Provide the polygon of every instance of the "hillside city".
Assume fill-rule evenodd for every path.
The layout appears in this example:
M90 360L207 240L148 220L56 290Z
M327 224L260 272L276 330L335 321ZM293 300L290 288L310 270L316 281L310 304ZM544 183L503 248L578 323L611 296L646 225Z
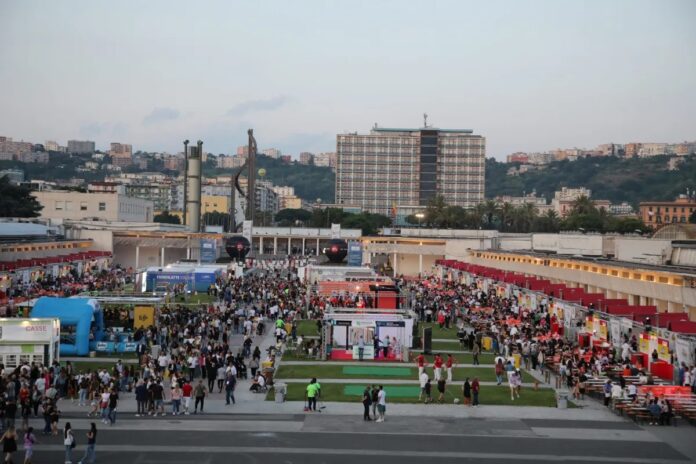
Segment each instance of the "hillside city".
M558 149L540 153L517 152L507 156L507 163L500 163L491 158L486 161L485 198L465 206L470 210L474 207L493 209L499 217L498 223L474 220L467 223L465 211L451 211L447 220L430 208L428 216L419 221L415 214L426 214L426 208L415 206L419 202L390 200L379 208L351 198L348 206L334 202L335 178L338 161L337 152L311 153L302 151L296 158L276 148L262 149L258 154L264 168L256 186L256 203L266 225L297 220L307 221L309 215L281 210L337 209L334 217L365 212L383 216L381 225L399 226L431 224L450 227L479 227L524 231L531 229L519 223L546 216L544 230L558 230L561 220L567 217L576 201L583 196L590 199L593 206L616 218L633 220L615 230L625 232L653 229L670 222L689 223L692 218L696 185L687 181L683 184L672 175L682 171L687 180L693 172L696 142L650 143L604 144L592 149ZM5 175L10 183L29 186L43 204L47 195L52 199L57 191L68 189L74 192L117 194L152 202L150 210L155 221L182 222L185 158L183 152L175 153L134 151L131 144L111 143L108 150L98 150L94 141L70 140L63 146L52 140L41 143L15 141L10 137L0 137L0 177ZM242 168L248 157L248 146L240 146L231 155L203 152L203 212L207 226L228 230L233 172ZM651 197L647 187L640 187L627 198L606 191L609 182L600 183L598 192L590 188L600 173L606 175L617 168L596 164L609 161L642 163L640 171L663 171L670 188L663 185L660 197ZM593 162L597 169L586 174L587 179L567 179L567 185L545 186L549 178L563 178L553 172L556 165L569 162L579 166ZM237 198L236 211L243 211L246 207L243 198ZM659 162L659 169L645 169L645 163ZM285 173L291 169L301 174L289 178ZM88 219L76 211L71 219ZM629 188L622 188L621 193L628 194ZM308 183L310 171L315 175ZM575 167L562 171L575 172Z
M0 448L2 463L132 464L383 464L540 463L685 464L696 462L696 11L695 0L514 0L246 1L242 0L56 1L0 0L0 263Z

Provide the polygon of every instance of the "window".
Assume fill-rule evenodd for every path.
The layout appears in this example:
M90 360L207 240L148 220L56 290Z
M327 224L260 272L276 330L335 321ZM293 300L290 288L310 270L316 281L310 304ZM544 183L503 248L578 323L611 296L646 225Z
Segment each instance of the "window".
M81 202L80 205L80 210L82 211L86 211L87 209L87 203L85 202Z
M62 211L64 208L64 201L60 201L56 200L55 203L55 210L58 211Z
M100 202L99 205L99 211L105 211L106 209L106 203L104 202Z

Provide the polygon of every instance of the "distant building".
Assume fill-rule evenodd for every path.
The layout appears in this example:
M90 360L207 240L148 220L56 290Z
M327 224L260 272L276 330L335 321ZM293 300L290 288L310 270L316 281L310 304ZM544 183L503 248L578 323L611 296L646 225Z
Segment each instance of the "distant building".
M524 196L515 197L506 195L497 197L494 200L499 204L503 204L508 203L513 206L518 207L528 204L534 205L539 214L543 214L553 209L553 205L547 204L546 198L542 196L537 197L535 192Z
M0 159L7 160L17 160L20 155L26 153L31 153L33 148L33 144L29 142L19 141L20 142L14 141L9 137L0 137L0 154L5 155Z
M414 209L425 207L436 195L441 195L447 203L454 206L472 207L484 200L485 158L485 138L468 130L448 130L429 127L416 129L392 129L374 127L369 134L342 134L337 136L337 155L336 204L355 205L366 211L388 215L398 221L398 216Z
M675 155L683 156L696 153L696 142L682 142L684 143L675 144L672 150Z
M125 189L126 195L130 197L139 198L151 201L154 205L155 210L160 211L170 209L172 202L172 191L170 183L150 183L146 184L142 183L133 183L131 184L126 184Z
M16 160L22 162L26 163L30 163L47 164L49 161L49 152L24 152L16 155Z
M280 158L282 155L282 151L276 148L267 148L262 151L263 154L269 157L276 159Z
M336 168L336 162L337 156L335 152L324 152L326 153L321 153L314 156L314 163L316 166L325 167Z
M290 164L292 161L292 157L289 155L282 155L280 159L281 159L282 162L286 164Z
M641 202L639 205L641 218L645 224L655 229L658 229L666 224L673 223L688 223L691 215L696 209L696 198L693 196L681 195L673 201L655 201Z
M277 194L279 203L279 209L300 209L302 206L302 200L296 196L295 192L294 187L288 186L272 186L273 191Z
M506 156L508 157L507 158L507 162L510 163L528 163L529 159L529 157L527 153L521 152L517 152Z
M75 154L93 154L95 151L95 141L87 141L69 140L67 147L67 152Z
M237 155L240 156L248 157L249 153L249 149L248 145L243 145L245 146L241 146L237 147L236 152Z
M60 152L64 152L66 151L66 147L60 146L57 142L53 141L47 141L44 143L44 147L46 151Z
M19 169L7 169L3 170L0 170L0 178L7 177L10 183L17 185L21 184L25 179L24 171Z
M146 222L153 222L153 203L150 201L114 193L83 193L70 191L52 190L31 192L32 194L43 207L40 213L41 218L56 220L79 220L90 219L108 221Z
M640 148L638 151L638 157L647 157L658 156L667 154L668 143L642 143Z
M299 156L299 163L305 165L313 164L314 160L314 154L313 154L309 152L301 152Z
M637 157L642 145L641 143L629 143L625 145L624 152L624 156L628 158Z
M610 204L609 210L612 215L619 216L630 216L636 214L633 208L628 202L623 202L619 204Z
M185 160L183 156L169 155L163 159L164 169L181 172L185 169Z
M571 188L563 187L560 191L556 191L551 203L553 208L560 217L564 217L572 210L573 204L577 199L583 196L590 198L591 196L591 190L582 187L576 188Z
M544 165L548 164L552 162L556 159L553 153L529 153L528 156L528 163L534 165Z
M221 156L217 158L217 167L223 169L232 169L240 167L246 162L246 157L239 155L233 156Z

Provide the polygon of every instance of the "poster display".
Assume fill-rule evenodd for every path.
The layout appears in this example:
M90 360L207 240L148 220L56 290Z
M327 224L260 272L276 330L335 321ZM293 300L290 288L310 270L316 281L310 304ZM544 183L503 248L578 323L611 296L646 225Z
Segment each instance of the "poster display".
M691 348L691 343L687 340L681 338L677 338L675 344L675 351L677 356L677 360L679 364L683 362L689 365L693 365L695 361L693 354L694 352Z
M658 359L668 362L670 361L669 344L668 340L661 338L657 338L657 345Z
M596 334L597 338L598 338L602 340L607 340L608 338L608 334L607 321L599 319L596 319L596 330L597 330Z
M639 344L639 352L643 353L650 354L650 335L643 333L644 334L640 334L640 336L638 340Z
M610 322L611 340L616 344L620 343L621 339L621 321L615 318L610 320Z
M135 306L134 311L134 318L133 325L135 329L142 328L147 328L154 325L154 315L155 309L151 306Z

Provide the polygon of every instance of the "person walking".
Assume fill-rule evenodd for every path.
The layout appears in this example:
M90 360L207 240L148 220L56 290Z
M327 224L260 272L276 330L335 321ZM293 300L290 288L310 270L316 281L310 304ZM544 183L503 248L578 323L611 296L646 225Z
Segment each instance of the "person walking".
M440 355L441 354L436 354L433 363L434 377L435 381L439 381L441 377L442 365L443 367L443 361Z
M497 384L497 385L501 385L503 377L504 371L504 367L502 363L502 358L498 358L496 363L495 366L495 373Z
M316 411L317 398L319 391L319 387L317 383L317 378L312 378L310 382L306 388L305 397L308 409L311 411Z
M202 378L197 385L194 390L195 401L194 410L194 414L197 414L199 403L200 405L200 411L202 415L204 412L204 402L206 395L206 389L203 383Z
M425 368L427 364L425 358L424 353L420 353L417 357L416 359L416 363L418 368L418 373L419 381L422 376L424 372Z
M119 397L117 390L114 388L109 398L108 415L109 425L113 426L116 422L116 418L117 408Z
M182 391L178 383L179 382L175 382L172 387L171 391L172 407L172 415L176 416L180 414L180 408L182 395Z
M480 346L478 342L475 342L473 346L472 354L473 358L473 365L478 365L480 364L479 359L480 350Z
M365 345L365 341L363 336L362 333L359 337L358 344L358 349L359 361L363 361Z
M438 400L440 403L444 403L446 388L446 380L442 378L438 380L437 385L438 390L439 394L438 396Z
M419 378L420 386L419 401L421 400L426 392L425 390L426 388L426 383L427 385L429 381L429 377L426 372L422 372Z
M378 395L378 406L379 418L374 422L385 422L386 404L386 392L381 384L380 384Z
M33 432L33 427L28 427L24 435L24 443L25 455L24 464L31 464L33 455L33 446L38 442Z
M186 380L182 388L182 394L184 409L184 414L189 416L190 404L193 389L188 380Z
M478 378L476 377L475 377L472 382L471 386L471 390L473 398L472 404L474 407L478 407L479 403L479 391L480 387Z
M65 457L65 464L72 464L72 450L76 447L76 443L75 438L73 434L70 422L67 422L64 429L64 435Z
M226 401L226 405L230 405L230 400L232 404L236 404L234 395L234 391L236 386L236 376L230 370L227 374L225 381Z
M364 407L364 412L363 417L364 421L371 421L370 414L371 397L370 386L368 385L365 389L363 393L362 399L362 403Z
M15 428L13 425L10 425L0 439L3 443L4 463L13 463L12 457L13 453L17 451L17 436Z
M138 417L147 415L147 406L148 392L147 387L142 379L139 380L135 389L135 393L137 405L137 411L135 416Z
M83 458L79 462L78 464L92 464L96 461L95 451L97 432L96 423L92 422L89 430L86 435L87 439L87 444Z

